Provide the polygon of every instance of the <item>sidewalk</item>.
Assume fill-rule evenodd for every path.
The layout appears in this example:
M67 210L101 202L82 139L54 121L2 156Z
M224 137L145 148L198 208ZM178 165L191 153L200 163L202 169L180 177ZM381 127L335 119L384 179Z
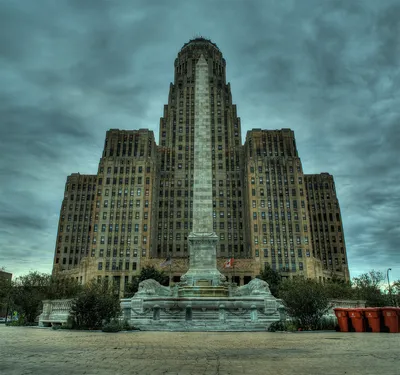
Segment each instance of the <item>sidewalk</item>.
M10 375L31 374L45 375L56 374L109 374L113 375L126 374L154 375L163 374L205 374L209 375L252 374L294 374L298 375L307 374L397 374L400 367L399 351L400 343L400 334L344 333L331 332L277 333L260 332L252 333L195 333L173 332L129 332L115 333L87 332L17 327L6 327L0 324L0 374Z

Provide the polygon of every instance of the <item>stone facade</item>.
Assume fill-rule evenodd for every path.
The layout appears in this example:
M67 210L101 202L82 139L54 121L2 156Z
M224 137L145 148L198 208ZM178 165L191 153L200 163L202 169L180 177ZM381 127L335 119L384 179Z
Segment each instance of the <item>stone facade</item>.
M78 267L82 259L88 257L90 245L90 230L93 220L92 212L95 199L97 175L82 175L78 173L74 173L67 177L63 199L60 214L56 244L54 259L54 271L61 271L73 269Z
M240 285L248 283L268 263L285 277L300 275L323 280L332 277L328 251L334 252L334 245L319 241L319 251L312 209L313 203L308 201L306 179L296 147L294 132L289 129L275 130L253 129L247 133L245 145L241 139L241 123L232 100L230 84L226 82L226 63L219 48L209 40L198 38L184 44L174 63L175 73L159 129L159 147L155 142L153 132L145 129L131 131L114 129L108 131L97 174L88 176L75 174L68 177L61 212L54 261L54 272L86 282L94 278L105 278L119 285L121 292L144 265L158 266L170 255L173 260L171 266L165 269L175 283L189 268L190 233L196 230L196 213L203 210L195 199L195 192L207 195L207 209L211 208L210 215L199 217L199 225L205 220L209 233L213 233L217 258L216 269ZM336 277L349 279L346 253L341 222L328 234L342 240L343 246L338 246L340 267L332 269ZM195 178L195 166L207 159L211 164L206 177ZM196 121L196 105L201 97L204 101L203 132ZM229 258L235 259L233 268L223 268L224 261ZM211 185L211 195L202 191L204 182ZM202 69L196 70L201 55L204 59L201 63ZM206 131L208 142L200 142ZM331 257L334 267L336 257ZM78 194L81 202L75 201ZM76 236L72 231L76 227Z
M322 173L315 175L305 175L305 186L307 194L307 202L310 221L310 230L312 246L312 258L316 259L313 270L311 269L314 278L324 281L333 277L342 278L348 280L350 279L347 263L347 256L342 219L333 176L327 173Z
M309 233L310 226L306 193L303 170L296 148L294 134L290 129L272 131L260 130L253 130L247 134L245 145L245 186L247 209L247 230L254 258L260 262L260 268L268 264L274 269L279 271L286 277L295 274L313 278L314 274L310 272L308 267L311 251L311 237Z

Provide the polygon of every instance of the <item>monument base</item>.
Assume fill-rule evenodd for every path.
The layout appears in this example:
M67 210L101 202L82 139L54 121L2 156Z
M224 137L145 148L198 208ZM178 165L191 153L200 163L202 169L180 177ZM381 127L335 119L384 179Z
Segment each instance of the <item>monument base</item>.
M229 288L226 286L215 286L217 287L209 286L198 286L192 287L184 286L178 288L178 296L181 297L229 297Z
M207 233L197 233L191 232L188 237L190 257L189 269L186 274L181 276L181 282L189 286L195 286L201 283L207 282L214 287L222 284L226 281L226 277L221 274L217 269L216 256L216 248L218 241L218 237L215 232Z
M123 313L122 318L133 326L142 330L198 331L265 331L270 324L281 319L281 303L269 291L268 284L264 281L255 278L247 285L240 287L216 286L188 286L182 285L170 289L170 296L165 295L168 288L164 287L159 288L154 280L141 282L139 290L133 298L120 300Z

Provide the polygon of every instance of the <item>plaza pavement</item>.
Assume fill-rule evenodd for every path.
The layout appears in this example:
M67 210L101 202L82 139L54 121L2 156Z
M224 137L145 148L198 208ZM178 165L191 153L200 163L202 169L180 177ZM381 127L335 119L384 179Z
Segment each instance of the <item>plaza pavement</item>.
M7 327L0 325L0 375L49 375L108 374L112 375L127 374L153 375L190 374L224 375L235 374L296 374L350 374L400 374L400 334L344 333L329 332L277 333L260 332L254 333L215 332L211 333L160 332L130 332L110 333L56 330L39 328Z

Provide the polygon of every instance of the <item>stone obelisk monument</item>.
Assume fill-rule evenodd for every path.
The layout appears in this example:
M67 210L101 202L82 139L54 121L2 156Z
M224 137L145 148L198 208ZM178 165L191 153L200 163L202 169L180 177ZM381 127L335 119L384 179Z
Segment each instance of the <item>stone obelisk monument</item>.
M188 272L181 277L181 281L186 283L189 286L204 285L215 286L221 285L225 278L217 269L216 258L216 248L218 241L218 236L213 230L212 178L211 126L211 124L208 64L203 55L201 55L196 65L195 90L195 113L194 174L193 199L193 231L188 235L190 261Z

